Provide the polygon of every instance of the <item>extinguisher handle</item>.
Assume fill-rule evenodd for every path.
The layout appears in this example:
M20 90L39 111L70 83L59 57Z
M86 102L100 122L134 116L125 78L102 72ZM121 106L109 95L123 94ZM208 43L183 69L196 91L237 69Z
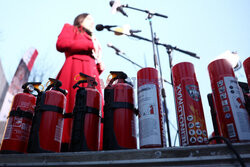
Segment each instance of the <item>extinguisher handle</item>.
M125 79L123 80L127 79L127 74L121 71L110 71L110 73L112 76L112 78L119 79Z
M112 79L110 80L108 85L112 85L115 80L120 79L124 81L124 83L128 83L124 80L127 79L127 74L121 71L110 71L110 75L112 76Z
M22 89L26 89L28 85L40 85L42 83L40 82L26 82L26 83L22 85Z
M96 88L94 87L97 86L97 82L93 79L92 81L92 78L90 78L86 80L80 80L73 86L74 90L76 87L80 88L80 86L79 85L83 83L88 83L88 87Z
M61 87L62 86L62 82L59 80L51 78L49 78L49 81L54 85L56 86L54 87Z
M79 88L81 87L79 85L83 83L87 83L87 80L79 80L73 87L74 89L78 87Z
M80 81L81 80L86 80L88 84L88 87L94 87L98 85L98 84L95 79L95 78L80 72L79 74L81 77Z
M23 92L28 93L30 93L34 91L34 90L38 92L38 93L42 91L37 87L41 86L41 82L28 82L22 85L22 89L24 89Z
M51 78L49 78L49 80L46 85L47 87L45 91L52 89L50 88L54 88L54 89L59 91L63 89L60 89L61 85L62 87L62 82L59 80ZM63 91L62 92L63 94Z

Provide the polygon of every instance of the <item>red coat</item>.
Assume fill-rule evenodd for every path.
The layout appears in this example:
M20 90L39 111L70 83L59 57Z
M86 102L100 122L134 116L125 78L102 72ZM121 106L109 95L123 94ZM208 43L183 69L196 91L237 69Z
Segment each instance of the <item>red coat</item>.
M99 74L102 73L98 69L94 58L92 54L92 50L94 49L94 46L90 36L85 32L81 32L75 27L69 24L65 24L59 36L56 44L57 50L61 52L65 52L66 59L64 64L57 77L62 83L62 88L68 90L66 109L66 113L72 113L74 107L75 101L76 89L73 89L73 85L77 82L74 79L75 76L81 72L90 76L95 77L96 81L99 83ZM62 143L70 143L71 132L72 126L72 119L65 119L64 122L62 141ZM100 84L98 84L97 88L101 94L102 93L101 89Z

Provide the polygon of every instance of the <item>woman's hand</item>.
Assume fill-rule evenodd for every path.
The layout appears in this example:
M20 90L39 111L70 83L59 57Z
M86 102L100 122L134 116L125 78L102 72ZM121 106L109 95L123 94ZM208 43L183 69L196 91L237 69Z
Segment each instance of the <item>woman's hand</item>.
M104 63L102 61L98 63L97 64L97 69L100 75L103 71L104 71L105 67Z

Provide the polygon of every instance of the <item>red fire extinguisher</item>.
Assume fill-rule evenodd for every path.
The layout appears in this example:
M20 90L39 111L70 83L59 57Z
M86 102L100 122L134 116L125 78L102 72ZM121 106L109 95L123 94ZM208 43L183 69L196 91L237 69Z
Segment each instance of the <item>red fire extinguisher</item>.
M232 142L250 141L250 117L246 110L244 103L244 99L243 94L239 86L232 67L230 63L225 59L220 59L212 62L208 65L208 69L211 82L212 92L216 111L218 115L219 129L220 135L227 138Z
M172 69L173 82L175 97L176 110L177 114L177 118L179 133L180 145L182 146L193 145L197 145L208 144L208 139L206 126L201 99L199 88L195 73L193 64L188 62L183 62L175 65Z
M247 79L249 90L250 88L250 57L249 57L245 60L244 60L243 64L245 72Z
M73 89L78 88L75 99L75 104L73 112L73 126L72 133L71 137L70 150L74 152L79 151L96 151L100 150L100 134L101 114L101 110L102 102L101 95L95 87L97 83L94 78L85 74L80 73L80 78L78 82L73 86ZM79 85L83 83L88 83L87 87L82 87Z
M134 94L132 84L126 82L127 76L124 72L116 71L111 71L112 78L107 86L104 91L104 98L105 102L104 109L104 125L103 146L104 150L130 149L137 149L136 128L136 111L134 105ZM115 83L113 82L118 81Z
M247 79L248 85L249 90L250 88L250 57L246 59L243 63L244 68ZM245 93L244 92L245 102L246 108L249 114L250 114L250 93L249 91Z
M30 136L28 148L28 152L34 153L45 152L60 152L63 124L63 114L65 109L66 101L66 97L67 91L60 88L62 84L59 80L49 78L49 85L44 92L40 92L37 98L37 103Z
M39 87L42 84L39 82L27 82L22 86L23 90L23 93L19 93L14 97L11 110L9 114L8 121L5 131L1 147L1 153L26 153L29 139L32 122L33 117L36 104L36 98L32 93L34 90L40 92Z
M164 119L164 114L162 108L161 109L160 91L158 75L158 71L154 68L144 68L138 71L137 75L138 83L137 81L138 90L137 88L138 94L138 98L139 120L139 132L140 144L140 148L166 147L166 141Z

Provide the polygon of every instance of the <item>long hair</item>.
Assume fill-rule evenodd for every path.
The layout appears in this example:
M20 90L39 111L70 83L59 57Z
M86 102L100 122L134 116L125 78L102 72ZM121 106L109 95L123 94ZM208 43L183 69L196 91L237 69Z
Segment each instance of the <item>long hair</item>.
M81 13L83 14L79 14L74 20L74 24L73 22L74 26L75 26L79 28L81 27L81 24L84 20L89 14L87 13Z
M84 20L89 14L87 13L81 13L83 14L79 14L74 20L73 26L74 24L75 28L76 26L79 32L85 32L91 36L92 36L92 32L91 32L85 28L81 26L81 24Z

